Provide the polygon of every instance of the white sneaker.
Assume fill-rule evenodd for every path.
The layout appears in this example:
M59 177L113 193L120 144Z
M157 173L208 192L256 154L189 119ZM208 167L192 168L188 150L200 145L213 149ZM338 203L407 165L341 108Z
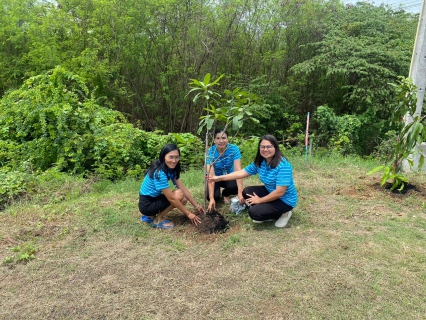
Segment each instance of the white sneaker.
M281 228L285 227L287 224L292 214L292 211L289 211L285 213L275 222L275 226Z

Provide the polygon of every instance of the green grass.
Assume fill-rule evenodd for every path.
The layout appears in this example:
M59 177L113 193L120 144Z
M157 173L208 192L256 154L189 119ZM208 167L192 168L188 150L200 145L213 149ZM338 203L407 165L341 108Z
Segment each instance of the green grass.
M379 175L365 176L376 163L352 157L312 157L306 165L304 156L290 155L289 159L292 163L300 200L286 229L277 229L273 223L253 224L246 212L235 216L226 205L219 208L232 226L225 234L203 235L187 224L178 224L173 230L157 230L141 222L137 206L140 180L132 179L116 182L89 180L61 176L53 183L47 179L35 196L17 201L0 213L0 292L2 303L0 318L13 319L328 319L423 319L426 314L426 203L426 174L408 175L419 191L402 195L378 188ZM182 174L182 179L198 202L203 203L203 171L190 171ZM260 183L256 176L244 180L244 186ZM177 219L181 213L173 211L170 219Z

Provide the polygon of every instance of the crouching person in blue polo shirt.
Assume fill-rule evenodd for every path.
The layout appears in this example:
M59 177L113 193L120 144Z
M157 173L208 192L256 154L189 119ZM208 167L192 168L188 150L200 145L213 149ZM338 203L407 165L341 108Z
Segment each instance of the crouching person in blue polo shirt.
M180 159L180 149L174 144L168 144L162 148L159 158L154 161L148 169L139 191L139 209L142 214L141 221L149 223L154 227L166 229L175 227L170 220L164 220L165 215L173 209L176 208L186 215L194 225L199 225L201 222L200 218L185 207L186 202L189 201L199 213L203 213L203 208L196 202L186 187L180 179L181 168L179 163ZM169 185L169 179L178 189L172 190Z
M249 214L254 223L261 223L265 221L275 221L275 226L281 228L286 226L291 216L293 208L297 205L298 197L292 174L292 166L280 151L277 139L273 136L268 134L262 137L259 142L259 147L254 161L244 169L226 175L209 177L209 182L225 181L239 179L247 177L251 175L258 174L263 186L254 186L246 187L243 191L243 195L249 205Z
M236 170L241 170L241 153L239 147L233 144L230 144L228 138L228 132L221 128L219 128L214 131L214 144L208 151L208 155L206 159L206 171L211 176L215 175L220 176L225 174L234 172ZM209 183L206 197L209 202L208 210L216 209L216 202L218 202L221 196L221 188L223 188L222 194L224 202L230 204L229 195L237 195L238 199L241 204L245 204L245 200L242 194L243 188L243 183L241 179L238 180L232 180L215 183Z

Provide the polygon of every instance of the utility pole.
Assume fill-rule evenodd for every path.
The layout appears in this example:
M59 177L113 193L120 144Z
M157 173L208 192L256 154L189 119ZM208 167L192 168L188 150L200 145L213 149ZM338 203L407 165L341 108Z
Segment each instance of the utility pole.
M406 116L406 124L412 123L412 117L419 116L421 115L426 88L426 0L423 0L420 12L418 25L410 68L409 74L409 78L413 79L413 83L417 86L417 104L415 114ZM422 168L418 168L420 155L414 155L413 160L414 164L413 169L421 169L422 171L426 171L426 163ZM407 161L404 161L402 165L402 171L406 172L410 172L410 167ZM420 152L426 156L426 142L424 142L418 147Z
M409 75L409 78L413 79L414 83L418 88L417 97L417 102L416 113L412 116L420 116L422 110L426 87L426 9L425 0L423 0L421 9L419 17L419 21L417 31L411 63Z

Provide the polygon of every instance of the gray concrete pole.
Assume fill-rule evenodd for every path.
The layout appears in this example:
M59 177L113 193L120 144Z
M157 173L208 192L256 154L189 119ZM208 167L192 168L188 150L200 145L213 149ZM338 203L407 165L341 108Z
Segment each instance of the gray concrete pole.
M426 88L426 3L425 5L426 0L423 0L420 12L418 25L410 68L409 76L417 87L417 101L416 110L413 115L407 115L405 120L407 124L411 123L413 118L421 115ZM415 170L419 169L422 171L426 171L426 162L423 168L418 168L420 155L415 153L413 157L414 166L411 168L407 160L403 161L401 170L404 172L410 172L412 168ZM418 152L423 153L426 157L426 144L425 142L418 146Z
M426 9L425 0L423 0L419 18L419 21L417 31L411 63L409 75L409 78L413 79L414 83L418 88L417 97L418 100L415 114L412 116L420 116L423 105L426 87Z

